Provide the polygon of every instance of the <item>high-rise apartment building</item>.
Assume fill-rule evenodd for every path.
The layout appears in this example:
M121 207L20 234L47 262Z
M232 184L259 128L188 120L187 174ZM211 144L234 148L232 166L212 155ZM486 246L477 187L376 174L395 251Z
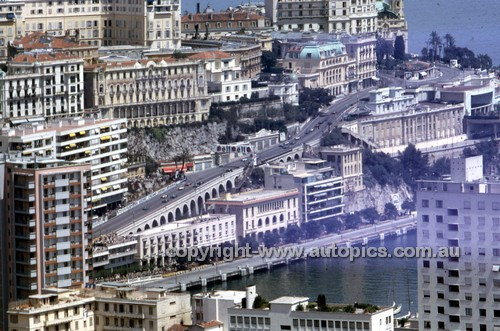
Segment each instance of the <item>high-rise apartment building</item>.
M8 64L7 73L0 71L0 122L15 124L23 123L35 119L41 120L80 115L83 113L84 100L83 77L83 59L62 53L26 53L15 56Z
M110 207L116 207L122 200L124 195L127 191L126 165L127 159L127 151L126 120L119 119L69 118L55 121L51 121L44 124L26 124L11 128L2 129L0 137L0 151L12 155L36 157L46 157L51 156L61 160L82 164L91 164L91 179L92 187L87 198L95 214L100 214Z
M377 19L378 13L375 6L376 0L266 0L266 15L272 20L273 24L278 30L289 31L323 31L328 33L337 32L345 32L350 34L369 33L377 32Z
M418 182L417 200L418 226L417 247L430 247L436 254L440 248L459 248L459 256L451 256L447 258L420 258L418 262L418 278L419 330L500 330L500 180L489 177L483 177L482 156L466 158L453 159L451 163L451 178L440 180L427 180Z
M87 249L89 232L86 212L87 204L86 199L90 166L72 164L54 159L31 157L33 158L11 158L6 161L4 181L5 195L5 213L1 216L3 232L2 242L6 242L6 250L2 250L2 258L6 271L2 276L7 285L8 293L2 293L11 301L27 297L33 294L41 294L42 288L53 287L61 288L80 287L89 280L88 253Z
M15 38L34 32L46 32L59 36L68 35L96 46L125 45L141 45L156 48L175 48L180 47L181 27L180 0L155 0L118 2L111 0L94 0L90 1L80 0L49 0L33 1L7 0L0 6L6 10L5 23L7 27L7 33L4 38L5 44Z
M210 106L210 97L207 92L207 86L204 66L196 60L178 60L166 57L162 58L104 62L85 68L85 82L90 92L86 96L85 107L97 111L105 118L115 118L126 119L128 127L146 127L175 124L199 122L207 119Z

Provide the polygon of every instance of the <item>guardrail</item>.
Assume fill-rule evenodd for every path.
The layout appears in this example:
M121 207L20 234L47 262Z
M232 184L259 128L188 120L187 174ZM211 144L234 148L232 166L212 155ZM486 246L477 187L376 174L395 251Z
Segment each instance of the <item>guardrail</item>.
M135 201L124 207L118 210L113 217L118 216L145 202L173 188L186 181L185 178L181 180L168 185L140 199ZM105 216L105 217L92 222L93 227L95 228L109 221L112 217Z
M219 183L222 178L226 178L226 173L222 173L221 175L209 181L204 183L200 186L194 191L179 198L154 211L150 214L145 216L142 220L136 221L132 224L125 226L118 231L118 235L123 235L129 233L132 227L136 227L141 225L148 220L159 217L164 213L170 210L175 210L178 206L188 202L193 199L193 195L195 195ZM238 168L230 172L231 176L240 176L243 172L243 168ZM163 193L158 191L157 191L156 195ZM135 230L131 232L135 232Z

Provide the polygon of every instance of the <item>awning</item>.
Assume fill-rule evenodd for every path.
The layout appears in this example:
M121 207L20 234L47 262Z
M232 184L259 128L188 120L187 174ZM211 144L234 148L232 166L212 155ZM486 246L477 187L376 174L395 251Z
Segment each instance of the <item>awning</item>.
M119 135L112 135L112 138L115 139L119 139Z
M100 188L99 190L98 188L96 191L96 194L100 194L101 192Z
M86 153L84 154L90 154L91 153L90 150L88 150L84 152Z
M69 135L70 137L74 137L77 135L74 133L70 133Z
M113 125L111 126L113 130L114 130L118 129L118 125Z
M112 137L108 136L104 136L100 138L102 139L100 140L108 140Z
M21 154L26 155L31 155L31 152L27 151L23 151L23 153Z
M116 190L120 189L120 185L113 185L113 189Z
M113 155L112 158L114 160L119 159L119 155Z
M500 266L498 265L493 265L492 267L492 271L497 272L499 272L500 270Z
M420 75L425 77L426 75L427 77L427 73L425 72L420 72Z
M80 135L84 135L87 133L84 131L80 131L79 133Z
M103 126L99 128L102 130L107 129L109 128L107 126Z
M102 187L102 189L101 187L102 191L107 191L108 189L108 187Z
M107 177L102 177L101 180L102 181L104 182L107 181Z
M69 145L69 146L73 148L76 147L76 144L72 143Z
M68 149L70 148L70 146L66 146L63 148Z

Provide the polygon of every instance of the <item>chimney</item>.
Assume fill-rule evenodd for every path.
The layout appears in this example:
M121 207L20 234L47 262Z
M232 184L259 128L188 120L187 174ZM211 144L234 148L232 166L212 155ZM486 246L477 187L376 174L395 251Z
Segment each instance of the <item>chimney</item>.
M256 287L255 285L251 285L246 287L246 305L247 309L252 309L253 307L254 302L257 295L256 291Z
M196 9L197 7L196 12L198 14L200 14L200 4L198 1L197 5Z

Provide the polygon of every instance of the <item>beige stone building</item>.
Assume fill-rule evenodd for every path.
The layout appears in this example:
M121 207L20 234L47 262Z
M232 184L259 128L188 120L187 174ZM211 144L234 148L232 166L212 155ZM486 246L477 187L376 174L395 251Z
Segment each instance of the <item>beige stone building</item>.
M9 40L10 41L14 40L17 36L22 36L22 29L20 17L24 11L25 1L19 1L15 3L11 2L2 1L0 4L0 62L4 62L7 60Z
M270 0L266 0L266 15L271 19L274 26L281 31L321 31L329 33L340 32L345 32L352 34L376 32L377 26L377 12L375 6L375 0Z
M51 290L44 290L43 294L31 296L29 300L13 302L9 305L8 313L9 331L64 330L99 331L110 330L151 330L156 331L167 330L175 325L191 325L191 306L189 293L170 293L163 289L153 288L141 290L125 285L112 284L108 285L99 285L96 290L85 290L77 291L55 289Z
M89 92L85 97L85 108L99 113L105 118L126 118L128 127L149 127L174 124L199 122L207 119L210 106L210 97L207 92L207 86L204 66L197 61L188 59L180 60L170 57L163 58L145 59L140 60L106 61L85 68L85 80L86 88Z
M303 88L323 88L328 90L330 94L334 96L349 93L353 88L352 83L357 89L356 68L356 60L350 58L346 51L345 46L339 42L326 42L324 43L305 43L289 45L282 61L282 66L285 71L296 75L300 85Z
M404 0L376 0L376 6L378 14L378 33L381 38L394 42L397 36L403 36L405 43L405 48L408 53L408 27L404 13Z
M50 34L59 36L68 35L96 46L121 45L142 45L154 48L175 48L180 47L181 28L180 5L180 0L154 0L140 1L136 0L121 3L110 0L94 0L90 1L78 0L64 0L54 1L50 0L30 1L10 0L5 2L7 10L12 9L15 14L14 23L8 22L9 26L16 30L9 41L13 40L16 36L20 36L34 32L46 32Z
M364 189L363 181L362 154L362 149L358 147L352 147L344 145L336 145L338 146L322 147L319 150L319 154L322 159L327 161L330 166L335 170L335 175L342 177L344 184L344 192L350 192L348 191L356 192Z
M224 196L216 199L211 199L207 203L217 213L236 215L236 234L239 239L251 236L259 240L263 238L264 234L269 232L282 233L289 225L298 223L299 219L299 212L298 191L295 189L287 190L258 190L237 194L232 194L228 193Z

